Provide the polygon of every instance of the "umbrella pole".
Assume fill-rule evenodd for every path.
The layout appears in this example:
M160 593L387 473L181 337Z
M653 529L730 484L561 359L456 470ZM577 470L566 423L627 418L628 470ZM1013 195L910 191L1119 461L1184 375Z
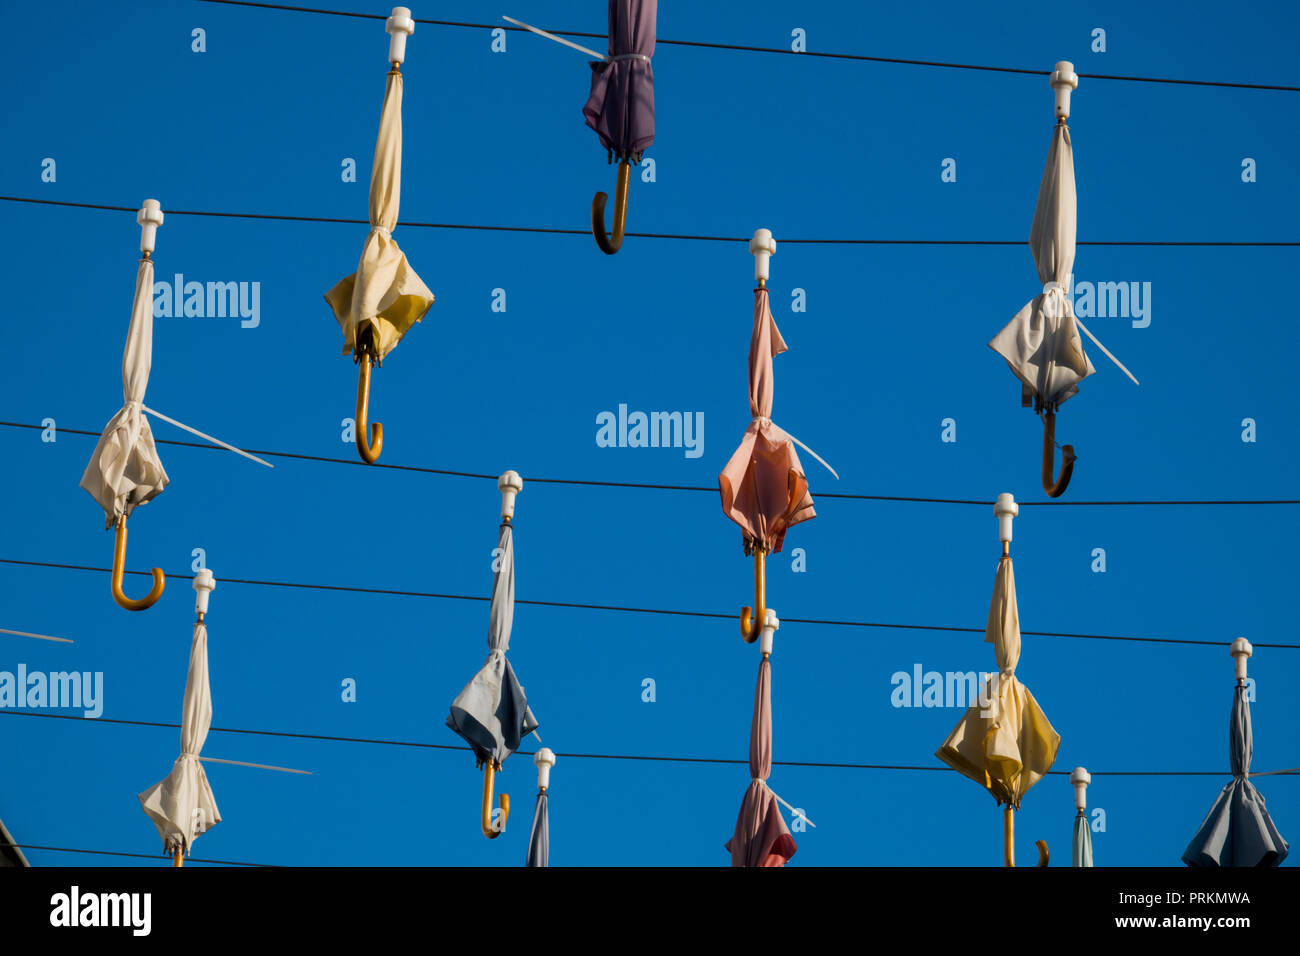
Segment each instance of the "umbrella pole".
M484 764L484 783L481 816L481 829L485 837L489 839L494 839L500 836L504 829L508 819L510 802L507 794L499 794L498 799L502 813L500 830L495 827L492 818L492 802L495 772L500 767L489 758Z
M1014 810L1008 805L1004 812L1004 867L1015 867L1014 838Z
M759 542L755 541L753 549L754 557L755 608L747 606L741 610L740 625L742 637L747 643L753 643L760 636L765 616L765 551Z
M174 851L173 862L173 868L179 868L183 867L183 847L178 845Z
M374 346L373 327L369 326L358 344L357 357L359 368L356 409L354 420L354 437L358 452L363 461L372 464L376 462L381 454L383 442L383 425L377 422L368 424L368 406L371 371L371 357Z
M1044 434L1042 469L1042 484L1047 496L1055 498L1063 494L1067 488L1071 479L1073 466L1076 459L1072 445L1062 446L1062 468L1059 478L1054 478L1053 474L1055 466L1055 411L1043 410Z

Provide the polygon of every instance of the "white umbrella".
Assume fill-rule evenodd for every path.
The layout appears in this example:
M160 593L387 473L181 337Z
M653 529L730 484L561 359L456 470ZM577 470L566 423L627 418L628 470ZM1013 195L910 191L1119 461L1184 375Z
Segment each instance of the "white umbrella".
M197 594L196 604L197 620L194 627L184 699L180 738L181 752L168 776L164 780L138 796L144 811L153 821L163 842L165 852L173 854L176 866L180 866L184 855L190 851L194 839L220 822L221 817L199 757L211 725L212 708L208 669L207 632L204 622L210 593L216 585L211 571L204 569L196 573L193 584Z
M1060 478L1055 478L1055 416L1057 407L1078 392L1078 383L1096 371L1082 348L1081 330L1137 385L1137 379L1076 319L1067 293L1076 253L1077 203L1072 146L1067 121L1070 111L1070 93L1079 83L1071 62L1058 62L1050 80L1055 92L1056 123L1039 191L1029 241L1043 292L1027 303L990 343L1022 381L1022 404L1043 413L1044 433L1042 483L1047 495L1058 498L1068 487L1075 457L1072 445L1063 446L1063 463Z
M169 479L158 455L147 412L211 442L271 468L269 463L147 407L144 403L152 362L153 334L153 254L157 229L165 220L158 200L146 199L136 218L142 229L139 262L130 324L122 362L124 404L104 429L79 484L104 508L107 528L116 528L114 564L110 589L117 603L128 610L145 610L161 597L166 583L162 569L152 568L153 586L147 597L137 600L127 599L122 590L126 542L126 521L136 507L147 503L168 487Z

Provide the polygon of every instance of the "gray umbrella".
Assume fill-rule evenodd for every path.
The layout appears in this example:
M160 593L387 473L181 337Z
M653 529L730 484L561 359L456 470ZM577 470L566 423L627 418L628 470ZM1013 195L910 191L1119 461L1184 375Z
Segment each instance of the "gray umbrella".
M549 773L556 760L554 753L548 748L542 747L536 753L534 761L538 768L538 783L539 789L529 841L526 863L526 867L549 867L549 833L548 800Z
M1263 797L1248 780L1253 750L1253 739L1249 705L1244 678L1244 657L1250 655L1250 645L1242 638L1234 643L1234 654L1239 660L1239 681L1234 691L1234 699L1230 717L1230 756L1233 778L1223 789L1182 856L1183 862L1192 867L1261 867L1278 865L1288 856L1289 846L1271 820Z
M503 495L502 518L494 570L488 634L489 655L484 665L452 702L447 724L470 745L485 773L484 802L484 833L491 838L502 832L488 825L493 774L518 747L523 737L540 726L528 705L524 690L506 657L511 633L514 605L514 559L511 522L515 496L522 487L522 481L516 472L509 471L501 476L498 483ZM508 799L502 795L502 824L508 813Z

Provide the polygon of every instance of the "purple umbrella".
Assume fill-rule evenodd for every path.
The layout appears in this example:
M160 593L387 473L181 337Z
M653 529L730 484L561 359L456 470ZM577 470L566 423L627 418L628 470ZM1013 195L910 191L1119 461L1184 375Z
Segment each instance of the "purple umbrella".
M592 203L592 230L598 245L604 253L612 255L621 247L626 221L626 208L631 164L640 162L643 153L654 141L654 100L652 58L656 36L657 0L608 0L608 57L591 65L593 71L590 96L583 109L587 124L597 132L612 161L616 158L620 161L612 237L606 233L603 217L608 194L598 191Z

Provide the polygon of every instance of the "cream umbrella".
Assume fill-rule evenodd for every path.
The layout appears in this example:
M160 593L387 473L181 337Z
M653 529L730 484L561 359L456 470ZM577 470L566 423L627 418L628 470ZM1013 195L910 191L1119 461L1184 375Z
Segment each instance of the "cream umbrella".
M143 808L157 828L166 852L173 855L175 866L181 866L184 855L189 852L195 839L222 821L215 799L199 757L213 719L208 667L207 632L204 620L215 583L211 570L201 569L195 576L193 585L197 593L196 604L197 619L194 628L184 698L180 738L181 752L167 778L138 796Z
M1005 804L1004 825L1005 865L1014 866L1014 811L1019 809L1023 796L1048 772L1056 757L1060 739L1030 692L1014 675L1022 648L1013 571L1009 550L1012 538L1011 523L1019 508L1010 494L1002 493L995 506L1003 548L986 626L985 641L994 645L998 672L990 676L979 701L970 707L935 755L988 790L1000 806ZM1047 866L1048 850L1046 843L1038 840L1039 866Z
M395 7L384 28L390 36L389 62L393 65L388 75L372 169L369 198L370 228L356 272L337 283L325 296L344 334L343 354L351 353L360 367L354 432L359 455L369 464L379 460L384 433L380 422L371 423L367 430L370 366L378 366L415 323L421 321L434 302L434 296L410 265L390 233L397 225L401 192L403 79L399 68L404 59L406 37L413 33L414 22L407 7Z
M137 600L127 598L122 590L127 535L126 523L135 508L149 502L167 487L169 479L159 458L146 412L208 441L271 468L268 462L160 413L144 404L152 361L153 339L153 259L157 229L165 220L158 200L147 199L136 215L142 231L133 306L122 364L124 403L104 429L79 484L105 509L106 527L116 529L111 591L116 603L129 610L145 610L161 597L166 583L162 569L152 568L153 586L148 596Z
M1063 462L1060 477L1055 477L1055 417L1058 406L1078 392L1078 383L1096 371L1082 347L1081 330L1137 385L1137 380L1075 317L1068 293L1076 252L1077 210L1073 152L1067 120L1070 114L1070 95L1079 83L1071 63L1061 60L1051 76L1057 120L1036 203L1029 242L1040 280L1044 284L1042 293L1027 303L988 345L1002 356L1022 383L1022 404L1042 413L1044 426L1042 481L1045 492L1053 498L1065 493L1076 457L1072 445L1063 446Z

